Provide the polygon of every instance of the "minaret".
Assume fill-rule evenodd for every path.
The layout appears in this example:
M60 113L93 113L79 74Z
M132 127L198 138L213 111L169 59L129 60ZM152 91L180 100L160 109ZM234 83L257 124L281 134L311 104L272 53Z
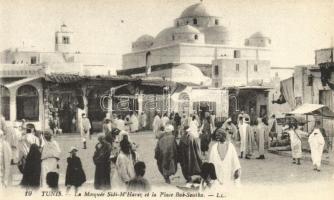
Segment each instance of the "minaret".
M55 51L57 52L68 53L72 52L73 35L73 31L72 33L65 24L62 24L60 28L60 31L56 31L55 36Z

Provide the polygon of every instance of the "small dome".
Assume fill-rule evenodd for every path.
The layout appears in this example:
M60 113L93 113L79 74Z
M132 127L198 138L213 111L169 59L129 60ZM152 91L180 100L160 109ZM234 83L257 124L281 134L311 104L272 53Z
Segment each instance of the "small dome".
M136 41L132 43L132 50L135 51L139 51L144 50L149 48L153 45L154 41L154 37L149 35L143 35L139 37Z
M267 35L266 37L263 33L259 32L255 32L257 33L252 34L249 38L245 39L245 46L250 46L263 47L267 47L271 45L271 40Z
M152 41L153 42L154 41L154 37L150 35L146 34L141 36L135 41L138 42L147 42Z
M185 9L182 13L180 17L180 18L191 17L207 17L211 16L204 5L202 4L204 3L199 3L192 5Z
M169 42L167 41L172 41L172 38L173 32L175 28L173 27L169 27L164 29L158 33L154 40L154 46L164 45L165 44Z
M252 38L264 38L268 37L266 36L261 32L257 32L253 34L249 37Z
M152 72L149 76L152 77L160 77L165 76L166 78L176 82L186 83L190 83L198 85L211 85L211 78L205 76L199 68L193 65L189 64L181 64L177 66L170 69Z
M211 79L203 74L201 70L197 67L193 65L184 63L186 64L181 64L172 69L172 80L178 82L193 83L199 85L210 85L211 83ZM187 74L187 76L184 75Z

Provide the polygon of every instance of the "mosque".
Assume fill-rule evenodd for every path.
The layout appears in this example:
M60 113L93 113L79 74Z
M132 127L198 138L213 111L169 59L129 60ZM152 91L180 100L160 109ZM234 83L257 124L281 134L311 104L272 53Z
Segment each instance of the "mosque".
M155 77L161 77L175 81L182 82L189 82L189 76L184 76L184 71L190 72L192 83L199 85L204 85L219 88L227 86L237 86L248 85L254 82L259 83L270 82L270 64L270 53L271 39L260 32L256 32L249 37L245 39L243 46L231 46L230 32L227 27L223 26L221 17L211 15L203 2L201 2L190 6L183 11L180 16L174 20L174 26L165 28L154 37L150 35L142 35L137 40L132 43L132 52L123 55L123 69L116 72L121 75L129 75Z
M146 34L139 37L136 41L132 42L132 52L123 55L123 69L117 71L117 75L128 75L150 79L170 80L188 85L186 89L175 93L171 95L172 110L180 112L207 111L214 111L219 117L236 116L240 109L259 117L264 117L274 112L275 105L269 102L279 93L279 88L275 91L271 76L271 39L267 36L260 32L255 32L245 39L243 45L238 46L232 45L231 34L222 22L222 17L212 15L202 1L186 8L179 17L174 20L174 26L165 28L154 37ZM186 109L181 106L187 104Z

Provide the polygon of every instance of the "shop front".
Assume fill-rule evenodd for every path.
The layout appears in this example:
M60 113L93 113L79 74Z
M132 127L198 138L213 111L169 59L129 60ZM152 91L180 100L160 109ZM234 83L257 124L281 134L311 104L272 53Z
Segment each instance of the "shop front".
M268 118L269 111L268 110L268 105L269 101L268 94L270 88L266 87L258 86L248 86L244 87L230 88L229 91L229 116L231 116L233 121L236 123L238 114L242 112L249 114L251 123L251 125L255 125L258 118Z

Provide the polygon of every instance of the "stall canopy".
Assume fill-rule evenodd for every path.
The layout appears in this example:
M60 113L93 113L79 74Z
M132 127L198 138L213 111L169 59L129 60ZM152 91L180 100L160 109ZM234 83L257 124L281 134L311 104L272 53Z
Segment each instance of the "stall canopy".
M304 104L302 105L294 110L294 111L289 112L288 114L294 114L294 115L298 114L311 115L317 115L330 118L334 118L334 112L330 110L327 106L319 104Z

